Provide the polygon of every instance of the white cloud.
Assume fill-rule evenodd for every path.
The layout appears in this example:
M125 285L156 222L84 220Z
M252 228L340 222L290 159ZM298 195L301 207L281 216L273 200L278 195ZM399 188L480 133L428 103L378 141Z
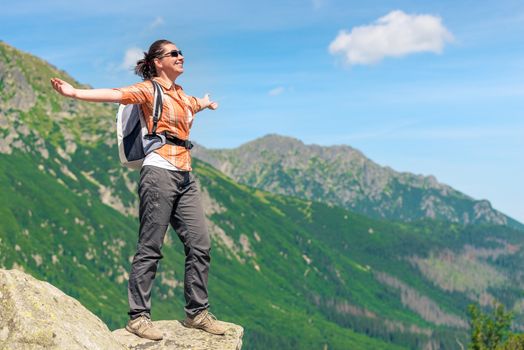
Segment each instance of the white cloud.
M143 58L144 56L143 50L139 48L134 47L126 50L124 57L124 59L120 67L122 69L129 70L134 68L135 67L138 60Z
M271 96L276 96L282 94L284 92L285 88L281 86L280 86L273 89L272 89L267 93Z
M158 16L160 17L156 17L155 19L149 26L150 29L153 29L158 27L164 25L165 22L163 18L163 17Z
M274 88L269 91L268 94L271 96L276 96L282 94L284 92L285 88L281 86Z
M377 63L387 56L400 57L411 53L422 52L428 52L441 53L446 42L453 42L453 36L443 25L440 17L429 15L409 15L397 9L380 18L371 25L354 27L349 33L343 29L329 46L329 53L334 54L342 54L349 65Z

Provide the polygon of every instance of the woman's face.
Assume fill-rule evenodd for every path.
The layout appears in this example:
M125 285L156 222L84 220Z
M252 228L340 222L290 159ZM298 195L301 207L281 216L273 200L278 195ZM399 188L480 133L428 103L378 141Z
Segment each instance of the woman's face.
M184 58L181 52L174 44L167 44L163 46L163 55L155 60L158 75L162 75L162 71L167 75L170 80L174 81L178 76L182 74L184 70L183 66L184 62Z

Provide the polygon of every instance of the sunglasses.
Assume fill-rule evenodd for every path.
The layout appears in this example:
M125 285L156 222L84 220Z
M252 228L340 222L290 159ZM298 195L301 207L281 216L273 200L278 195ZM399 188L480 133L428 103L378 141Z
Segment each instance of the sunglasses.
M180 56L178 55L183 56L183 54L181 50L173 50L161 56L162 57L176 57Z

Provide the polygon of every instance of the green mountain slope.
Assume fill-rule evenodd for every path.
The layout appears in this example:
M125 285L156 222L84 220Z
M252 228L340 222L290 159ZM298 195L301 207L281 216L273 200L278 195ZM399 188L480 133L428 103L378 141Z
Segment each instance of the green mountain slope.
M466 306L474 301L488 307L493 300L500 300L517 313L517 327L524 326L522 293L524 278L518 271L523 262L521 232L502 225L466 226L431 220L411 223L396 223L368 218L339 207L264 192L239 183L207 164L196 160L195 167L213 243L210 279L210 297L213 312L222 318L245 326L245 349L457 349L457 341L467 343ZM0 267L22 269L53 284L76 298L113 328L123 327L127 317L127 276L137 237L138 221L135 214L137 173L125 170L118 163L111 122L116 106L88 104L66 100L50 91L47 78L58 75L71 79L38 59L0 43L0 92L4 98L0 107L0 129L4 136L0 145ZM171 229L166 238L161 265L153 293L153 318L158 319L183 318L183 248ZM30 104L17 97L22 85L36 98Z
M239 182L275 193L296 196L304 199L321 201L340 206L372 217L408 221L430 218L466 224L477 223L501 224L524 230L524 225L492 208L487 200L476 200L444 184L440 183L432 176L422 176L409 173L399 173L388 167L383 167L370 160L359 151L348 146L323 147L316 145L306 145L296 139L275 135L268 135L233 149L207 149L201 146L195 148L193 155L209 163Z
M417 348L421 344L433 344L439 348L452 348L456 338L465 342L466 326L465 308L468 303L487 295L506 301L508 305L520 306L521 282L509 281L508 277L522 260L512 247L522 244L519 233L500 227L459 228L433 222L416 225L402 225L368 219L339 208L269 194L237 184L206 164L197 162L196 170L201 186L214 244L210 291L214 312L224 318L245 325L248 348L319 348L325 344L334 349L404 348ZM35 159L21 153L1 156L1 186L9 190L2 196L0 266L21 268L54 284L79 300L115 328L123 326L126 316L126 275L135 243L137 223L135 218L125 216L94 197L69 191L51 174L38 170ZM183 248L170 231L154 295L154 318L161 319L182 317ZM483 290L459 277L459 283L452 292L418 267L417 262L438 265L440 252L459 256L466 246L479 253L461 273L466 275L482 268L495 272L498 279L484 282L474 279L474 283L485 286ZM470 288L462 291L460 282ZM488 257L499 254L492 262Z
M127 217L108 207L95 198L70 192L50 174L38 170L32 157L22 154L13 154L7 157L1 154L1 186L8 191L2 195L0 261L2 267L22 269L57 286L80 301L114 328L122 327L126 319L126 276L136 240L137 221L133 218ZM319 313L302 298L296 298L294 287L286 282L294 273L288 273L284 277L261 262L257 262L260 273L254 268L255 258L245 252L236 237L217 233L218 226L213 226L214 237L213 272L210 279L213 310L222 317L247 326L247 345L262 348L269 346L282 347L317 348L326 343L332 348L392 348L384 343L332 323ZM154 295L154 318L159 319L181 318L183 310L183 249L170 231ZM256 221L271 222L275 213L254 197L254 204L267 213L257 216L253 227L259 229L261 239L269 239ZM200 167L204 172L214 174L209 181L223 181L212 168ZM237 189L240 198L249 196L249 192ZM253 208L241 204L244 210ZM327 338L323 332L332 334ZM281 331L273 335L274 329ZM308 334L299 336L304 330Z

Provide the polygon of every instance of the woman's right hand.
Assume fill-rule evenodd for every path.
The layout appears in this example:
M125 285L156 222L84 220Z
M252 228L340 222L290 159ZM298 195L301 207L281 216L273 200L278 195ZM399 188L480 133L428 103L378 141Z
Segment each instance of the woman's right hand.
M70 84L58 78L51 78L51 83L54 89L59 93L64 96L73 98L76 97L76 89Z

